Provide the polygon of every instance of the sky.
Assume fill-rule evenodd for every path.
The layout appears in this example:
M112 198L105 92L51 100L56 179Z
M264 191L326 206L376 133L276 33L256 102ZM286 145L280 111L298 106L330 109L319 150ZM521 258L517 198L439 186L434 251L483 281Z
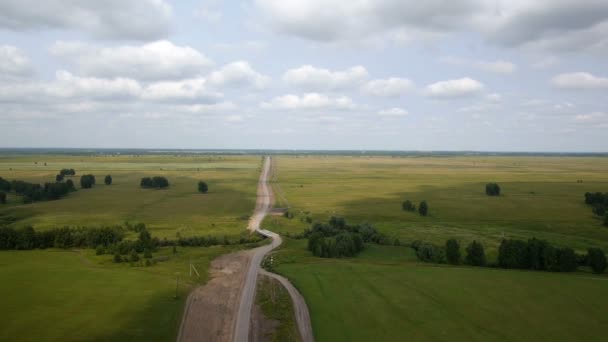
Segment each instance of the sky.
M0 0L0 147L300 149L490 151L608 152L608 0L425 0L257 0L231 1L211 0L181 1L159 0Z

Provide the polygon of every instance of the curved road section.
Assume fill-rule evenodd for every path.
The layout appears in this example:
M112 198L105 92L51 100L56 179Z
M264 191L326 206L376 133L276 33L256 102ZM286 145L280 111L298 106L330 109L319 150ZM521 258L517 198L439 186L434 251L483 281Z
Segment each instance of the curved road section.
M234 333L234 342L247 342L249 338L249 333L252 309L255 293L258 273L260 273L260 265L264 256L273 249L279 246L282 242L281 237L277 234L267 230L261 229L260 225L266 215L270 212L272 205L272 192L268 183L272 161L270 157L265 157L263 168L258 184L256 207L254 214L249 223L248 229L268 237L272 239L272 244L253 249L253 255L248 268L244 286L242 290L236 321ZM291 297L293 302L298 329L303 342L314 342L309 312L303 297L287 279L278 275L271 273L262 270L263 274L270 276L280 281L287 290Z

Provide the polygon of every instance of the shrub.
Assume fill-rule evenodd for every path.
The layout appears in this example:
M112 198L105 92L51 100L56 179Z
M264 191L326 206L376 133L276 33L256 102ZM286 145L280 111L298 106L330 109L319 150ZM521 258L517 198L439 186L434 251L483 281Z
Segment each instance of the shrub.
M140 260L139 256L134 248L130 253L129 260L131 262L136 262Z
M485 266L486 262L486 258L484 249L482 244L474 240L474 241L469 244L466 249L467 254L465 259L467 264L475 266Z
M552 269L552 270L562 272L571 272L576 270L578 266L577 261L576 255L573 249L569 248L556 248L555 251L555 258L556 262Z
M405 212L406 211L412 212L416 210L416 208L414 204L409 200L405 200L402 204L402 208Z
M445 251L441 247L428 243L421 243L416 251L417 258L421 261L428 262L441 263L445 263L446 261Z
M118 253L116 253L113 258L113 261L116 263L121 263L123 260L122 256Z
M71 179L67 179L65 183L69 190L70 191L74 191L76 190L74 184L74 183Z
M460 246L458 242L454 239L450 239L446 241L445 249L446 259L449 264L451 264L455 265L460 264L461 259Z
M56 179L55 177L56 182L62 182L64 179L64 175L60 174L56 175Z
M607 266L607 261L606 256L602 250L598 248L589 248L587 255L587 261L589 265L592 269L594 273L599 274L604 272Z
M106 175L104 179L105 186L106 185L110 185L112 184L112 180L113 180L111 175Z
M7 195L4 191L0 192L0 204L5 204L7 201Z
M207 193L208 191L208 187L207 183L203 181L199 181L198 184L198 191L201 193Z
M515 268L524 269L530 267L530 261L528 244L524 241L518 240L510 240L504 239L501 243L499 248L498 263L499 266L505 268Z
M98 247L97 245L96 251L96 255L101 255L105 254L105 251L104 246L100 245Z
M152 266L152 262L148 259L146 259L145 264L146 267Z
M491 196L499 196L501 191L500 186L496 183L490 183L486 184L486 195Z
M80 180L81 188L88 189L93 187L96 183L95 176L91 174L87 174L89 175L85 175L81 176Z
M144 258L148 259L152 258L152 254L150 250L150 249L145 248L147 249L144 249Z
M423 202L420 202L418 210L420 215L423 216L427 216L428 210L428 205L426 201L421 201Z

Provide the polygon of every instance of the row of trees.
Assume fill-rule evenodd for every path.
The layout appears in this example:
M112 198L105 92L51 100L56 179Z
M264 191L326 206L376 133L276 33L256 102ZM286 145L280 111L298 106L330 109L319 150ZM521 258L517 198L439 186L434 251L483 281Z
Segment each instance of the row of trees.
M169 183L167 179L167 178L160 176L157 176L153 177L146 177L142 178L140 182L140 186L143 188L154 188L158 189L165 188L169 187Z
M486 194L486 195L491 196L500 196L501 191L500 186L496 183L488 183L485 188Z
M409 200L405 200L402 204L402 209L405 211L411 212L415 212L416 210L416 206ZM427 202L423 200L419 204L418 209L418 213L422 216L427 216L428 212L428 206Z
M603 217L603 224L608 227L608 193L594 192L595 193L587 192L585 194L585 203L592 207L592 212L597 216Z
M327 258L351 257L356 255L364 249L364 243L390 244L388 237L380 233L371 225L366 223L359 225L348 225L343 217L330 217L328 224L320 223L316 223L304 232L304 237L308 238L308 250L316 256Z
M52 248L94 248L98 246L111 246L123 240L124 236L124 230L120 227L82 228L71 228L67 227L42 231L36 231L33 227L28 227L17 229L6 227L0 228L0 250L22 250Z
M607 264L606 256L602 250L597 248L589 248L586 255L577 255L572 248L556 247L552 246L546 241L534 238L527 241L510 239L506 239L501 242L498 253L498 262L496 266L509 269L526 269L559 272L575 272L578 266L585 265L590 266L594 273L602 273L606 270ZM463 261L461 255L459 243L454 239L448 239L443 247L420 241L415 241L412 245L416 252L418 259L425 262L446 263L457 265ZM475 266L486 266L487 262L483 245L479 242L474 241L467 245L464 263Z

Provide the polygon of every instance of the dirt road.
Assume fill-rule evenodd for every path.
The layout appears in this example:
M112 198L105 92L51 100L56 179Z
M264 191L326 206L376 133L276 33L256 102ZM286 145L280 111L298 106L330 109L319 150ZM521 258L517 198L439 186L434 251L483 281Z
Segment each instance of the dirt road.
M249 265L240 299L240 303L234 331L234 342L244 342L248 341L252 308L256 290L257 276L260 271L260 265L264 255L281 244L282 240L278 234L262 229L260 225L266 215L270 212L273 201L273 195L268 182L270 178L271 163L272 161L270 157L266 157L264 163L258 186L256 209L249 223L248 230L255 231L272 239L272 244L253 249L253 256ZM289 281L283 277L269 273L267 273L280 281L287 289L293 301L297 324L303 342L314 341L308 308L302 297Z

